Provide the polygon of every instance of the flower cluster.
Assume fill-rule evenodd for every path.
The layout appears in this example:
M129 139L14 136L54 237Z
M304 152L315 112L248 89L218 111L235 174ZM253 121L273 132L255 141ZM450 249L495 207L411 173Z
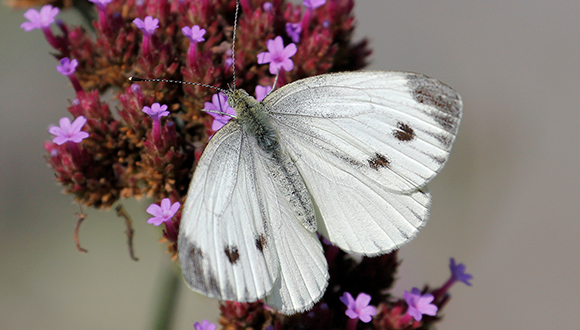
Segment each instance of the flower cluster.
M232 81L232 42L233 20L236 4L235 0L187 0L172 2L165 0L89 0L97 14L92 24L93 34L81 26L69 26L58 19L59 9L48 4L39 10L30 9L24 14L26 21L20 27L26 31L42 30L47 40L56 50L54 55L60 63L56 69L69 79L76 94L68 109L75 119L84 117L83 140L71 140L64 144L46 141L47 159L66 192L74 195L76 201L87 206L107 209L121 198L151 196L157 204L165 197L183 204L193 169L209 138L234 115L224 95L214 95L211 89L196 86L155 83L130 84L127 78L133 76L200 82L224 88ZM306 1L302 4L290 4L283 0L270 1L242 1L236 41L236 87L256 92L256 97L263 98L279 73L278 86L301 78L332 71L356 70L364 66L369 51L364 40L356 44L350 42L354 27L353 0ZM117 103L113 112L103 98L105 92L112 94ZM173 253L176 248L174 238L165 236ZM179 213L174 219L174 227L179 228ZM294 24L295 29L287 30L287 24ZM53 31L53 25L57 25L59 33Z
M441 287L434 289L425 286L423 290L416 288L405 292L402 298L393 297L389 291L393 284L399 263L396 252L373 258L364 257L360 258L347 254L336 247L325 243L323 238L325 255L329 264L330 278L329 287L321 300L308 312L290 316L285 316L275 312L261 302L249 303L223 302L220 307L222 316L219 322L225 329L277 329L308 329L327 330L342 329L351 330L356 329L360 322L364 324L364 329L391 330L430 329L441 320L441 311L450 299L448 291L453 283L459 281L470 284L456 278L471 279L471 275L466 273L464 264L455 265L455 261L451 258L450 277Z
M163 227L163 237L168 243L168 251L175 257L181 214L192 172L210 137L236 114L224 95L200 86L148 82L137 85L127 81L130 76L199 82L226 89L236 71L235 87L254 92L259 101L266 96L277 76L277 86L306 77L328 72L355 70L365 67L369 51L366 40L356 43L350 42L354 29L353 0L305 0L299 5L283 0L242 0L234 55L232 35L236 4L236 0L88 0L94 7L80 6L85 17L92 17L87 8L97 12L90 31L81 26L69 26L56 18L60 10L50 5L26 11L21 27L26 31L42 30L58 61L57 70L69 79L76 94L67 109L74 118L64 117L48 131L54 138L44 144L48 163L54 170L58 181L79 203L97 208L108 208L121 198L153 197L154 202L146 210L153 216L146 222ZM402 298L392 298L388 292L399 264L395 253L359 260L326 243L324 247L329 266L330 285L322 300L309 312L288 317L273 311L261 302L249 303L222 302L220 324L228 329L355 329L359 320L374 329L426 329L439 319L438 313L449 299L447 291L453 283L460 281L470 285L464 266L451 261L453 276L441 288L434 290L414 288ZM195 329L216 329L208 320L195 324ZM115 100L113 111L104 96L105 92ZM53 34L52 25L57 25L59 33Z

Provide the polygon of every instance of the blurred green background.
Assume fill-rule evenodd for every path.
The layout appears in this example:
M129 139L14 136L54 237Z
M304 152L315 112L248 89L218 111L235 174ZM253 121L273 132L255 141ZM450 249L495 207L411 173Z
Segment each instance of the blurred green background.
M373 50L371 69L416 71L441 79L459 91L464 100L465 114L449 164L430 186L433 194L432 220L412 243L403 247L399 255L404 259L394 294L428 283L436 287L447 279L449 256L465 264L474 277L472 288L457 283L439 329L537 329L576 328L580 299L579 270L580 205L579 198L580 92L580 1L371 1L356 2L357 37L369 36ZM123 223L113 212L87 210L88 217L81 230L81 243L90 253L77 253L72 239L78 206L61 192L44 160L42 142L50 138L46 128L68 114L65 107L75 94L68 81L55 70L57 62L47 54L51 51L40 30L27 33L20 29L23 12L0 7L0 166L0 329L149 329L158 303L164 275L175 269L165 253L158 228L146 224L148 200L124 202L133 218L136 231L135 249L139 262L129 260ZM217 302L189 291L181 283L175 329L191 329L194 321L217 321ZM81 21L74 12L59 14L68 23Z

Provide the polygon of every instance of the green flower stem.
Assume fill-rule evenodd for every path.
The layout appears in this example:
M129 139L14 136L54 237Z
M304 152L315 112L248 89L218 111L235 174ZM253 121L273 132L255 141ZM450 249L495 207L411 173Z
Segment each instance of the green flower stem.
M176 270L175 265L171 264L164 270L163 278L159 281L159 285L155 296L154 305L153 320L151 330L168 330L172 328L174 319L176 312L176 307L181 284L180 283L180 277Z

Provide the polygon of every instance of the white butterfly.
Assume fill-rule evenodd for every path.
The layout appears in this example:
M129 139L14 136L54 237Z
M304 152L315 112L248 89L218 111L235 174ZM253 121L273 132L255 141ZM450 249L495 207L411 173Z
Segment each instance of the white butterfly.
M286 85L268 95L261 103L242 90L228 90L229 103L238 115L214 135L201 157L190 186L181 221L178 245L182 273L191 289L217 299L249 302L261 299L284 314L291 314L309 309L323 296L329 277L327 264L316 230L344 251L372 256L387 253L410 241L427 222L431 196L424 187L441 169L447 160L462 115L462 101L457 92L440 81L415 73L374 71L327 74L300 80Z

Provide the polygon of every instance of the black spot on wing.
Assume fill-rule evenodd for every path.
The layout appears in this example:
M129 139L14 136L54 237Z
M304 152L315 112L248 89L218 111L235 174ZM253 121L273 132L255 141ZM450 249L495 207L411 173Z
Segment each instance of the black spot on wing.
M236 264L239 258L239 252L237 247L232 245L233 246L226 246L224 249L224 251L229 261L232 265Z
M261 234L256 236L255 241L256 248L261 252L263 253L264 247L265 247L267 243L266 236L265 238L264 234Z
M383 155L377 153L376 152L374 157L368 159L368 163L371 168L378 171L380 167L381 168L388 168L390 165L390 160Z
M394 137L401 141L405 142L413 140L415 138L415 134L413 129L411 127L404 123L400 122L397 123L397 128L393 132Z

